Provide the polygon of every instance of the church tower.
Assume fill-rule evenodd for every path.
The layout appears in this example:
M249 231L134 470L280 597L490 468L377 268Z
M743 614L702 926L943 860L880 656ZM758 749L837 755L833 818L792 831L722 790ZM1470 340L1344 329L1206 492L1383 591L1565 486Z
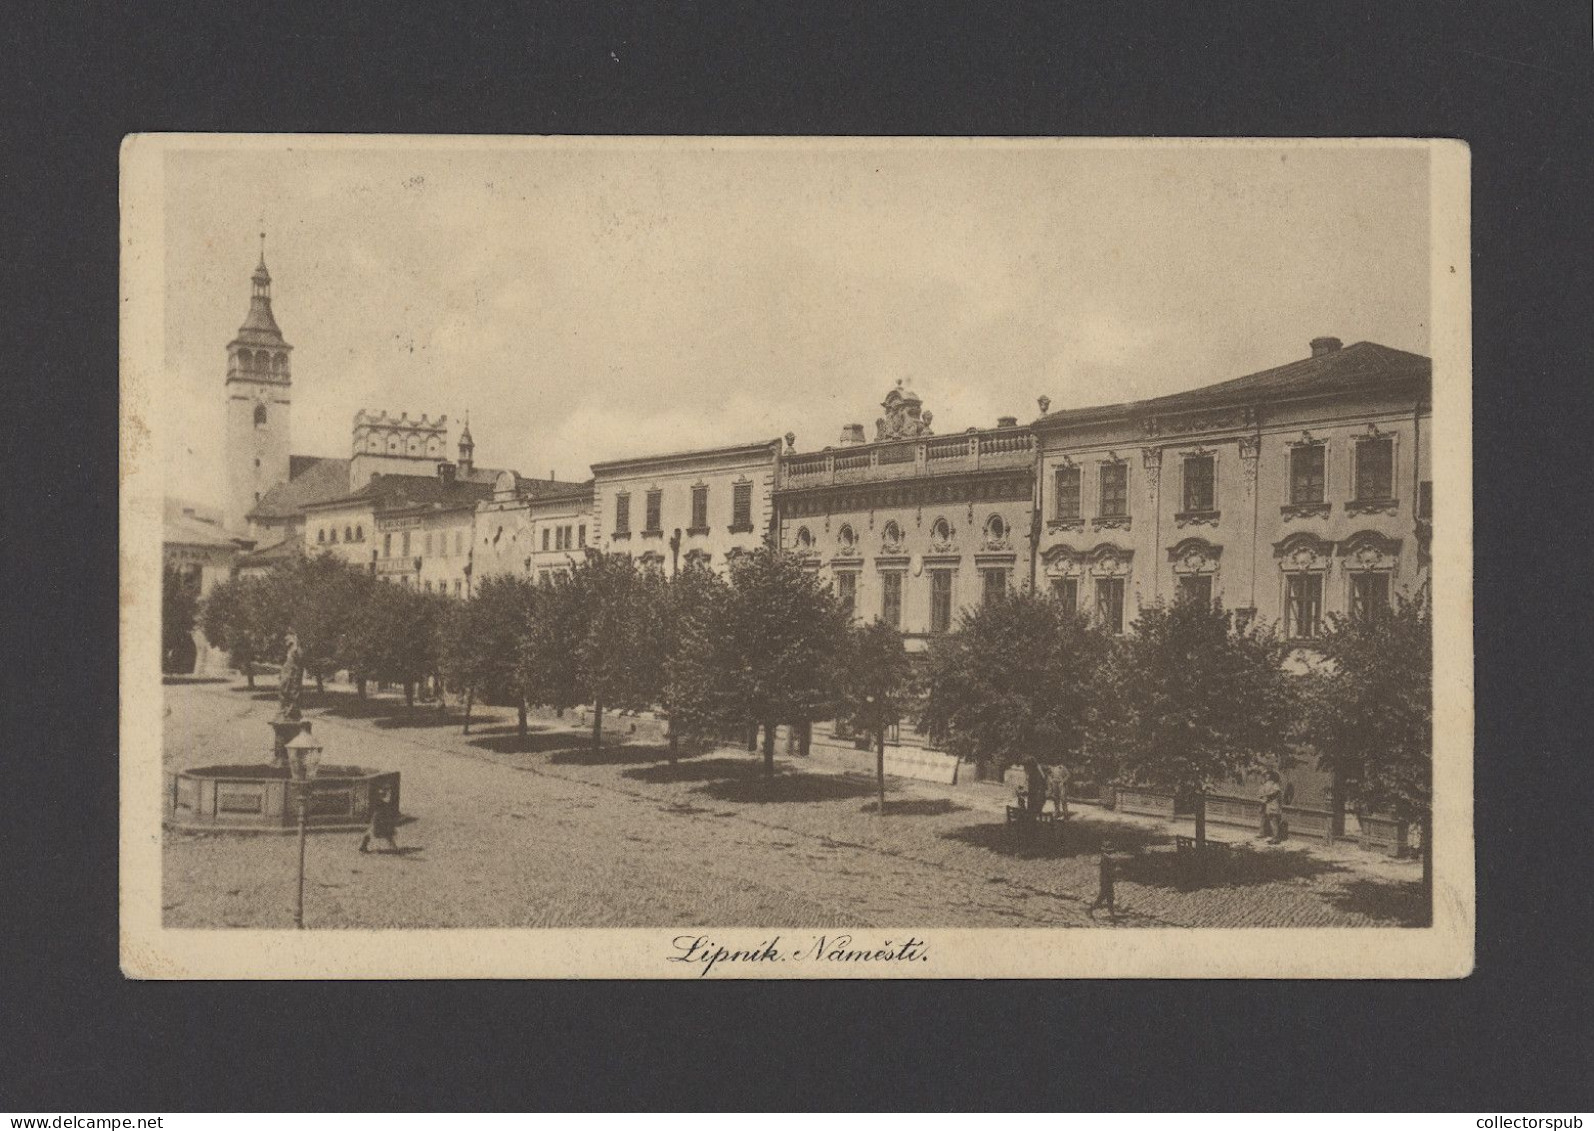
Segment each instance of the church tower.
M273 486L290 478L290 346L284 340L272 313L270 289L271 278L264 259L265 236L262 232L260 261L253 275L249 311L235 338L227 346L227 399L226 454L228 470L228 526L240 532L248 530L248 516L256 504Z

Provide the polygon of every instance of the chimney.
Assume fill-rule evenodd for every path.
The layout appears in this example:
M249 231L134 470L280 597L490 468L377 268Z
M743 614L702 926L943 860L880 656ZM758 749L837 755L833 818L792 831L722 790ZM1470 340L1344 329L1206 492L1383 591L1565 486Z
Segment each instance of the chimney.
M1339 338L1330 336L1313 338L1310 343L1311 357L1317 357L1340 350L1343 344Z
M843 427L839 441L839 446L848 446L861 445L865 443L864 426L860 423L851 423Z
M1002 416L998 418L997 426L1001 428L1017 427L1017 420L1016 416Z

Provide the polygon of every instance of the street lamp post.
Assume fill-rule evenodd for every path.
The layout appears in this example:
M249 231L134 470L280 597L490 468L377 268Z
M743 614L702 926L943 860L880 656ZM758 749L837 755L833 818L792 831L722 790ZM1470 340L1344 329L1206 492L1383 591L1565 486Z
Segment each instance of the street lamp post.
M310 785L318 770L323 748L312 738L307 722L304 730L286 744L289 761L290 778L297 797L298 823L297 883L294 911L294 924L296 929L304 929L303 907L308 808Z

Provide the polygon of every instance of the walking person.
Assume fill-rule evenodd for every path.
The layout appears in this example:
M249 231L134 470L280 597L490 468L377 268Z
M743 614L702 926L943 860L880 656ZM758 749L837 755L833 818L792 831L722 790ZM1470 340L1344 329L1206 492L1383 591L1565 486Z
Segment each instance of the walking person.
M1113 845L1109 839L1102 842L1099 864L1099 887L1097 897L1086 912L1093 921L1097 910L1107 908L1110 921L1115 922L1118 917L1115 904L1115 881L1118 864L1118 860L1113 851Z
M1280 844L1284 838L1283 821L1283 803L1284 791L1278 771L1270 769L1259 794L1262 809L1260 830L1257 835L1258 839L1266 838L1272 844Z
M1047 789L1049 800L1053 802L1055 815L1059 821L1066 819L1068 815L1066 789L1070 774L1066 767L1060 764L1046 767Z
M397 816L396 807L393 803L393 792L391 787L384 785L379 788L372 804L370 824L359 845L359 850L362 854L367 853L372 840L385 840L388 845L388 851L398 852L395 836Z

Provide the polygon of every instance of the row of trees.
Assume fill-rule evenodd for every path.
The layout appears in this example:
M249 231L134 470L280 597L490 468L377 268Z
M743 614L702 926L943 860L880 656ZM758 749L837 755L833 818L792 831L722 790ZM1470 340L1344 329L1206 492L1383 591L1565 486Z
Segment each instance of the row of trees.
M202 609L204 632L242 667L279 653L284 632L297 632L307 672L319 682L334 671L406 686L438 676L469 705L479 700L518 706L523 730L528 708L593 706L593 744L600 744L606 711L657 709L670 721L672 753L680 742L762 733L765 770L773 774L776 727L789 724L804 735L812 719L840 718L874 739L883 802L884 737L889 727L912 721L939 746L966 758L1004 766L1032 757L1100 782L1121 781L1194 794L1252 771L1314 756L1343 783L1351 803L1427 826L1431 752L1431 630L1427 600L1400 600L1389 615L1366 621L1332 620L1313 670L1291 675L1285 663L1288 648L1268 626L1241 623L1221 606L1187 602L1143 608L1129 632L1120 637L1048 596L1021 592L964 612L954 630L935 639L922 663L911 662L897 632L879 623L855 627L825 581L787 556L764 550L735 560L726 576L691 567L668 578L622 557L593 554L552 585L514 576L488 577L465 603L382 582L330 556L306 560L265 578L236 580L218 588Z

